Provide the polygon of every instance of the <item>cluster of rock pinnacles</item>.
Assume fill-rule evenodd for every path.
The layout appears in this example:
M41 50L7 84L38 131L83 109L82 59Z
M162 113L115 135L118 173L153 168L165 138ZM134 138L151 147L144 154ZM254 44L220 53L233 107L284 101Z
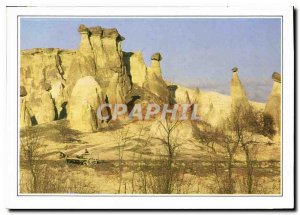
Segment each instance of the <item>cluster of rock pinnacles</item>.
M160 104L176 102L176 92L177 86L173 85L168 86L162 76L160 64L162 57L160 53L153 54L151 58L151 66L147 67L141 52L123 52L121 44L124 39L115 28L109 29L98 26L89 28L80 24L78 31L82 37L78 50L65 50L54 48L38 48L21 51L21 68L20 107L20 126L23 127L50 122L56 120L67 118L71 128L85 132L96 131L102 126L96 116L99 105L103 103L118 104L130 104L134 102L145 103L155 102ZM281 83L280 73L273 73L274 84L266 106L265 111L273 117L276 123L280 125ZM234 68L231 84L231 91L232 103L237 102L249 103L245 91L239 79L237 68ZM199 97L198 102L202 103L199 91L195 90L195 94ZM192 96L187 93L186 97Z

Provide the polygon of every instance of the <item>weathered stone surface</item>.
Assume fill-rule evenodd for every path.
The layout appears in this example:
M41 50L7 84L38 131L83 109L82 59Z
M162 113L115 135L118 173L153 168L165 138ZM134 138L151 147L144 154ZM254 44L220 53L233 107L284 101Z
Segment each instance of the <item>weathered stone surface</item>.
M115 73L112 77L106 92L107 97L108 95L108 100L110 104L121 104L125 102L125 96L123 95L122 84L122 79L118 73Z
M160 104L170 102L170 96L174 99L173 102L198 104L199 112L197 115L204 116L213 124L215 123L215 117L221 115L225 117L232 104L249 104L246 95L238 76L238 69L234 67L231 85L231 98L217 93L211 92L204 93L179 86L175 93L175 99L170 89L163 78L160 63L162 57L160 53L153 54L151 58L151 66L147 67L145 63L141 52L133 52L127 53L122 51L121 42L124 38L119 33L116 29L108 29L98 26L89 28L81 24L78 30L81 35L81 41L78 50L62 50L53 48L24 50L21 51L21 85L26 89L27 93L21 92L21 97L25 95L26 101L27 116L35 117L38 123L49 121L52 117L52 110L56 110L56 116L59 120L60 112L66 111L73 127L78 130L89 131L97 130L99 126L95 114L95 104L100 102L95 102L97 97L92 89L97 89L101 90L100 103L106 96L109 103L118 103L139 102L144 104L154 102ZM78 84L84 81L86 76L92 77L93 81L87 81L85 86ZM272 77L277 84L281 81L277 74ZM88 88L90 93L78 91L76 89ZM41 100L46 100L47 107L43 107ZM80 114L84 114L87 116L83 118L75 113L76 111ZM140 96L138 100L133 101L132 97ZM78 107L72 114L72 108L69 106ZM47 93L48 97L40 93L42 92ZM52 88L44 87L48 85ZM260 108L264 104L259 104ZM82 128L79 124L83 123ZM51 114L46 110L50 110ZM273 88L276 88L275 83Z
M160 61L162 60L162 58L161 54L157 52L158 53L156 53L151 56L151 60Z
M30 126L32 125L31 122L31 117L28 109L26 100L25 98L21 98L20 103L20 124L21 128L24 127Z
M65 106L69 100L74 86L77 80L86 76L92 76L98 82L104 94L108 93L111 101L123 101L131 88L131 84L129 76L123 63L123 53L121 47L121 42L124 38L120 35L116 29L106 29L99 26L91 28L82 25L77 29L81 36L81 41L78 50L64 50L52 48L40 48L21 51L21 85L25 87L29 98L33 98L32 101L39 99L41 89L46 90L51 92L58 114L61 109L61 105ZM28 106L35 106L28 99ZM109 89L110 86L114 86L114 89Z
M50 91L51 95L55 105L57 112L57 119L60 119L62 115L63 114L61 114L63 110L67 104L67 99L64 90L64 86L62 82L60 81L56 81L58 82L53 83L52 89Z
M89 36L91 35L90 31L86 26L81 24L78 29L78 33L79 32L81 36L81 40L79 48L79 50L82 54L87 55L91 55L93 54L92 49L90 42Z
M142 52L139 51L137 52L124 53L124 61L127 71L129 71L131 78L132 83L137 85L141 87L143 87L144 84L146 79L147 73L147 68L143 57Z
M78 32L83 33L89 33L89 30L85 25L81 24L78 29Z
M61 70L61 65L59 65L60 61L59 56L59 49L33 49L35 50L21 51L21 85L26 88L28 95L32 92L42 90L45 83L51 83L62 79Z
M42 87L42 89L46 91L50 91L51 89L51 84L47 83L44 83Z
M100 26L95 26L97 27L93 27L89 28L90 31L92 35L97 36L102 36L103 30Z
M232 101L232 107L236 107L240 106L247 107L249 106L249 103L243 86L239 78L238 73L238 68L236 67L235 66L232 70L233 72L231 81L230 92L231 97Z
M265 109L265 113L271 115L273 118L275 125L278 129L280 129L281 121L281 75L278 73L273 73L272 78L274 80L273 82L273 86L266 105Z
M92 76L87 76L82 78L77 81L74 87L69 101L68 110L68 118L70 123L70 127L76 130L86 132L90 132L98 130L97 114L97 110L101 103L105 102L104 101L101 87L99 85L96 81Z
M117 41L121 41L126 39L125 38L121 36L116 28L113 28L109 29L103 29L103 38L109 37L107 38L113 38L117 40Z
M272 79L277 82L281 83L281 75L279 73L275 72L272 74Z
M161 62L162 58L160 54L161 53L154 53L156 54L152 55L151 60L151 66L152 67L148 68L149 73L155 74L158 77L162 78L162 74L160 64L160 60Z
M20 86L20 97L23 97L27 95L27 92L25 87L24 86Z
M209 106L209 111L204 115L203 120L211 125L215 127L219 126L223 119L221 113L220 115L220 110L218 110L218 109L214 107L213 103L210 103Z
M50 122L54 120L56 115L55 110L54 102L53 101L50 92L46 91L42 91L38 94L34 96L36 97L31 97L29 101L29 104L33 114L38 124L40 124Z
M152 93L161 98L165 101L168 101L169 95L169 91L167 87L167 85L163 79L162 76L160 65L160 61L154 58L151 62L151 67L148 67L147 69L147 73L146 80L144 84L144 87L149 89ZM160 53L157 53L153 55L158 55ZM159 57L160 59L162 58L160 57Z

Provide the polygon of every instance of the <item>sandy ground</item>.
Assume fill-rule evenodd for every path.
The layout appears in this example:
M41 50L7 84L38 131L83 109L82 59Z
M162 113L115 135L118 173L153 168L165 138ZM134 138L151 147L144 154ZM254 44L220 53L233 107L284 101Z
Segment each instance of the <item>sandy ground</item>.
M138 157L149 158L153 159L164 153L165 148L163 146L160 139L163 135L156 121L143 121L115 123L103 128L99 132L91 133L83 133L70 130L65 127L67 123L66 119L36 126L39 131L43 145L43 158L49 162L59 162L68 177L68 181L62 183L74 183L83 189L72 188L67 192L88 193L118 193L118 176L116 164L119 157L118 150L118 143L124 138L128 140L124 148L123 159L125 163L122 178L121 193L139 193L133 184L132 179L134 172L132 168L133 165L140 162ZM180 144L177 158L178 162L185 166L185 177L189 182L187 183L176 192L180 193L214 193L215 182L210 171L209 154L206 150L195 145L195 140L191 134L191 129L188 122L180 124L180 132L175 138ZM265 193L280 193L280 151L279 136L272 145L265 144L258 147L255 157L260 161L259 167L256 173L259 179L261 190L256 192ZM58 156L60 151L72 158L83 153L87 148L92 157L103 162L95 166L87 166L72 164L66 164L64 160ZM26 184L29 176L29 171L21 164L21 184ZM242 168L244 159L243 152L239 151L236 156L236 165ZM235 170L236 180L240 182L237 186L238 192L242 193L241 184L243 179L239 178L242 174L238 168ZM27 192L24 185L22 189Z

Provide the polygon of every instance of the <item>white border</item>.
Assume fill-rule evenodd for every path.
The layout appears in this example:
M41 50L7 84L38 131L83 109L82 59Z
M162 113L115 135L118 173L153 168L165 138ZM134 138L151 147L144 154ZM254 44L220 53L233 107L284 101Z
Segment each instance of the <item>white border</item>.
M189 208L194 209L203 208L255 208L259 209L274 208L292 208L294 204L293 198L294 190L293 172L294 162L293 156L294 152L294 85L293 32L293 12L292 7L268 8L268 10L256 7L249 7L245 8L235 7L220 7L216 8L200 7L71 7L9 7L7 13L7 93L6 121L6 142L10 143L5 146L6 157L9 162L6 175L10 176L6 182L7 186L7 208L55 208L59 209L68 208L74 208L78 209L87 208L92 208L96 209L101 208L155 208L159 209L180 208ZM17 80L18 71L16 59L17 53L17 15L38 15L42 16L47 15L65 16L69 15L84 16L164 16L231 16L235 15L250 16L259 16L263 15L274 16L283 16L283 66L284 70L283 83L284 88L283 93L283 138L285 142L282 157L284 161L283 173L284 183L282 195L274 197L264 195L259 197L235 195L236 196L216 196L212 195L198 196L154 196L148 197L138 195L123 197L125 196L115 196L105 197L100 195L87 197L75 196L29 196L17 196L17 177L16 166L18 165L16 157L17 152L16 148L17 138L17 123L18 119L16 114L17 106L18 85Z

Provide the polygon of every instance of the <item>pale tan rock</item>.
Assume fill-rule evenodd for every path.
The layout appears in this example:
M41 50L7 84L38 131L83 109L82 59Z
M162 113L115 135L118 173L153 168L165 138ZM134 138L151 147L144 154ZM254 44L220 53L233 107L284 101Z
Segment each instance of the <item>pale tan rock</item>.
M42 85L42 89L46 91L50 91L52 87L51 88L51 84L46 82L47 83L45 83Z
M121 68L122 66L122 53L121 42L124 38L123 39L119 33L118 33L117 29L103 29L103 36L102 40L103 48L105 51L109 68L113 70L117 70Z
M119 73L115 73L111 79L111 80L108 87L107 86L106 95L108 96L108 100L110 104L125 104L125 101L126 93L124 93L124 89L126 89L126 81L124 81L124 77L122 77Z
M90 40L93 50L95 58L96 66L97 66L97 70L102 70L109 67L107 60L108 60L103 46L102 37L103 29L99 26L91 28L90 27L91 35Z
M139 52L135 52L125 53L124 57L125 65L131 76L131 79L132 83L138 85L139 87L143 87L144 84L146 79L147 73L147 68L141 51L137 51Z
M185 87L181 86L177 84L178 88L175 92L177 104L181 104L185 103L186 99L186 91L188 92L191 102L198 105L197 117L198 116L202 117L203 120L209 123L218 126L223 124L222 120L227 118L230 114L232 101L231 97L220 93L214 92L201 91L198 89L192 89ZM253 106L255 110L263 111L265 107L264 103L249 101L249 103Z
M98 127L97 116L97 109L99 108L100 104L104 102L103 96L102 94L102 90L99 85L92 76L87 76L78 80L75 85L72 92L69 100L68 109L68 118L70 123L70 127L76 130L85 132L89 132L96 131Z
M72 91L77 80L86 76L93 76L103 90L104 94L108 91L111 100L118 101L123 101L131 88L131 82L126 68L123 64L123 55L121 43L124 38L120 35L116 29L106 29L99 26L88 28L82 24L78 30L81 36L81 39L78 50L64 50L52 48L40 48L21 51L21 85L25 87L30 98L38 99L41 90L51 90L56 107L59 113L61 103L62 104L70 99ZM59 85L54 85L61 82L64 86L64 99L53 91L61 92ZM110 86L114 86L114 89L108 89ZM50 89L50 86L56 88L55 90Z
M38 124L41 124L50 122L54 120L56 116L54 103L51 96L50 92L46 91L40 91L39 94L35 94L33 98L32 96L29 101L29 103L32 113L34 116Z
M147 73L146 80L144 84L144 87L148 89L155 95L161 98L163 101L168 102L169 94L169 90L168 90L166 82L164 81L162 77L160 65L160 61L162 58L160 54L159 53L155 53L151 58L152 62L151 67L148 67L147 69Z
M51 84L56 81L62 80L62 73L60 64L59 66L60 61L59 56L59 49L52 49L36 49L21 51L21 85L24 86L29 94L32 92L37 91L37 92L44 89L45 84Z
M114 101L124 101L127 94L131 88L131 83L125 65L123 65L123 54L122 50L121 43L124 39L115 28L109 29L98 27L89 28L91 35L90 39L94 54L96 65L96 70L94 76L96 80L100 85L103 90L107 95L109 100ZM113 89L110 88L113 87Z
M52 98L54 101L55 106L57 111L58 116L57 116L59 119L59 116L62 110L66 104L67 103L67 99L65 95L64 88L64 86L62 82L60 81L58 81L54 83L53 84L50 91Z
M81 41L79 46L79 50L82 54L87 55L93 55L92 47L90 42L90 38L89 38L91 33L90 32L90 31L85 25L81 24L78 29L79 34L80 32L81 37Z
M20 101L20 124L21 128L30 126L32 125L31 121L31 117L28 109L26 100L25 98L21 98Z
M238 73L238 69L239 68L235 67L231 70L233 71L230 88L230 93L232 101L232 107L236 107L240 106L247 107L249 106L249 103L243 86L239 78Z
M265 109L265 113L270 115L273 117L274 121L276 127L280 129L281 121L281 75L278 73L273 73L272 77L273 79L273 86L266 105Z
M98 128L97 115L96 117L95 111L91 105L86 100L82 100L79 105L75 106L73 104L71 108L76 108L75 110L70 109L70 113L68 116L70 123L70 127L73 129L84 132L92 132L97 130Z
M162 57L160 53L156 53L152 55L151 58L151 65L150 69L151 73L153 73L158 77L162 78L162 74L160 64L161 59L162 61Z
M224 114L222 114L222 110L218 109L214 107L213 103L210 103L209 106L209 110L204 116L202 119L206 122L215 127L221 126L224 120Z

